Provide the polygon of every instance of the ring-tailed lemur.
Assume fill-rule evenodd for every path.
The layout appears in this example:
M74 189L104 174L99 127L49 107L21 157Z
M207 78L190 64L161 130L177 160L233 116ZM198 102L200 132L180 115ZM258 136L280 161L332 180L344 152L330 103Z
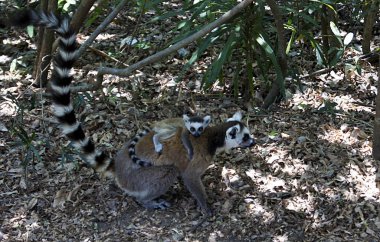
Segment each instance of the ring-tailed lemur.
M173 136L176 132L177 128L181 127L184 128L181 138L182 143L185 147L187 151L190 161L193 156L193 149L188 137L190 132L194 137L199 137L209 124L211 120L211 116L208 115L204 117L198 116L194 116L190 117L185 114L182 119L180 118L171 118L158 121L153 124L152 129L155 133L153 137L153 142L155 147L155 151L159 154L162 150L162 145L159 140L165 140ZM138 158L134 152L135 146L139 139L151 130L146 129L135 136L130 143L129 148L130 153L129 154L133 162L141 166L147 167L151 165L151 163L142 160Z
M249 130L241 121L241 114L237 113L226 122L212 127L208 127L200 137L189 136L189 141L193 148L193 160L186 156L187 150L181 143L182 127L178 127L174 136L162 141L165 148L158 157L153 143L154 132L148 132L140 137L135 143L135 155L153 165L148 167L141 167L134 162L129 155L129 147L130 141L120 150L114 160L109 159L105 153L97 151L92 141L85 135L81 125L77 120L70 99L70 85L73 79L71 70L75 61L78 57L77 53L76 34L72 31L67 17L57 17L53 14L49 14L32 10L27 10L15 13L7 22L12 26L24 26L29 25L42 26L55 30L59 37L59 49L54 59L54 66L49 88L53 102L53 112L60 123L62 131L83 153L83 159L98 172L105 173L115 178L119 187L146 207L163 208L169 205L164 200L155 200L165 193L177 179L179 175L183 178L184 183L205 213L210 215L211 211L207 204L205 191L201 179L202 175L213 160L215 153L237 147L246 148L253 146L255 141L250 134Z

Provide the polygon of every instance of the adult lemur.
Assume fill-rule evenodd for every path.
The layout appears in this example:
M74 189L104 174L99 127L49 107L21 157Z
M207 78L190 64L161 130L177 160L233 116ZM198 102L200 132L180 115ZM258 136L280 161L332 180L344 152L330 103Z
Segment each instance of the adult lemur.
M54 66L49 88L52 98L54 114L60 123L61 130L75 146L81 149L84 161L95 170L106 174L115 178L117 183L124 191L146 207L157 208L162 208L168 205L164 200L155 200L167 191L170 186L181 176L186 186L197 201L203 211L208 214L212 211L207 204L205 191L200 178L210 164L216 152L237 147L247 148L253 145L254 141L247 128L241 121L241 114L237 113L225 123L212 127L208 127L200 137L188 136L193 148L193 159L190 160L186 153L186 149L181 143L182 127L177 128L175 135L163 141L163 149L160 155L156 153L152 139L155 132L151 131L137 138L135 146L135 155L153 165L148 167L143 167L133 162L129 154L129 141L118 153L114 161L103 152L97 151L91 139L86 136L80 124L77 120L70 99L70 85L73 78L71 73L74 62L78 57L77 53L76 34L70 29L70 20L66 17L58 17L53 14L49 14L32 10L25 10L13 14L8 20L9 26L24 26L28 25L43 26L55 30L59 37L59 49L54 59Z

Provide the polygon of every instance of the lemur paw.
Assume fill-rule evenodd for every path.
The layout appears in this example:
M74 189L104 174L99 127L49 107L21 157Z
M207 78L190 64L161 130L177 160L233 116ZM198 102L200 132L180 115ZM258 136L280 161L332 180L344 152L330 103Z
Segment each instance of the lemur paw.
M170 203L163 199L157 199L146 202L142 203L142 204L145 208L152 209L166 209L170 207L171 205Z

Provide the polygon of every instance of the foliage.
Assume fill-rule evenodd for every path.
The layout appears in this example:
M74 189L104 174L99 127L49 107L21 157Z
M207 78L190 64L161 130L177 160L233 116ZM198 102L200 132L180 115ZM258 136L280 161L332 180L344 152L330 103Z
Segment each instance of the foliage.
M278 62L277 29L273 27L273 15L266 5L266 1L258 0L243 13L228 23L222 25L203 38L198 41L195 49L185 65L179 79L188 71L190 67L206 54L213 56L213 60L203 77L203 88L207 89L214 85L218 80L224 84L224 66L233 64L235 68L241 69L238 79L235 74L232 81L233 93L237 94L237 85L243 85L238 80L246 78L251 83L250 88L258 84L262 87L268 88L274 80L279 84L281 91L284 92L285 86L284 80L287 74L282 72ZM314 51L314 58L319 66L334 67L340 62L346 49L354 37L353 32L346 33L338 27L339 11L348 9L354 14L353 19L363 19L361 8L364 1L356 0L347 5L345 1L337 0L305 1L281 1L281 8L287 39L286 54L289 55L295 52L302 55L303 50L302 45L306 45ZM181 9L160 14L153 21L160 21L177 16L186 17L177 24L177 33L168 45L182 40L216 19L236 5L236 1L223 1L205 0L203 1L185 1ZM331 16L329 20L329 39L338 44L329 46L328 51L324 53L324 48L327 43L323 43L320 34L321 18L326 15L324 9L328 10ZM255 57L253 61L248 58L251 52ZM268 76L269 72L275 74L275 78ZM256 66L252 72L250 69L252 65ZM289 71L294 74L294 69ZM262 85L262 80L267 83ZM260 83L254 83L257 79ZM246 72L245 76L240 76Z
M22 164L24 168L26 168L30 160L34 160L36 158L40 161L42 160L38 150L38 143L36 140L36 132L28 132L23 128L25 127L24 114L26 108L33 109L35 105L35 101L33 97L29 107L25 106L24 102L19 102L18 99L11 97L12 101L16 104L17 108L17 114L15 120L11 129L13 134L18 137L18 141L15 142L14 145L23 147L23 151Z
M78 0L58 0L58 8L64 12L68 12L72 11L79 2Z

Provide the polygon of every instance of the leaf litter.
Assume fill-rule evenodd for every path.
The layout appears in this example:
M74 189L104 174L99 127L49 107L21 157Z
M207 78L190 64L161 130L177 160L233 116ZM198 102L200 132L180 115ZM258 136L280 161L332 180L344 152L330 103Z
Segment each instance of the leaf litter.
M369 65L364 68L361 76L342 70L335 70L312 79L302 80L305 84L304 93L296 92L285 102L270 109L265 116L249 113L249 126L258 143L252 150L235 150L230 153L217 156L203 178L209 201L215 213L212 218L204 218L197 208L195 201L181 183L175 184L167 195L172 204L168 210L146 210L117 188L113 181L103 178L82 164L77 154L60 134L55 124L41 118L41 106L25 110L24 120L25 130L33 130L40 141L36 146L42 157L42 162L31 158L24 164L25 148L15 145L16 135L12 134L17 106L7 99L0 99L1 114L0 131L0 240L11 241L233 241L380 241L380 197L376 181L379 162L372 159L372 122L374 117L376 89L373 79L376 74L375 68ZM179 116L194 109L203 114L212 114L214 124L220 122L244 105L242 101L220 97L219 92L197 95L197 78L206 68L207 62L200 61L184 82L178 84L173 82L184 64L184 60L174 58L145 69L136 75L126 78L113 77L107 80L105 95L92 94L91 100L86 96L80 97L86 102L80 105L86 130L94 134L92 138L113 154L144 125L158 119ZM4 74L0 90L1 95L24 93L20 101L29 103L32 98L28 93L30 77L23 79L23 74L9 72L9 61L6 56L0 66ZM79 66L91 65L105 61L90 52L80 60ZM110 33L108 41L96 42L94 47L103 48L110 42L117 48L119 40ZM128 59L150 53L132 50ZM88 75L78 67L78 81ZM34 57L30 56L28 61L32 62ZM37 105L46 101L38 100ZM46 109L44 115L50 112Z

